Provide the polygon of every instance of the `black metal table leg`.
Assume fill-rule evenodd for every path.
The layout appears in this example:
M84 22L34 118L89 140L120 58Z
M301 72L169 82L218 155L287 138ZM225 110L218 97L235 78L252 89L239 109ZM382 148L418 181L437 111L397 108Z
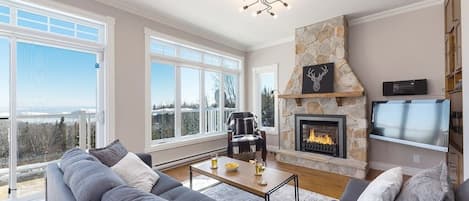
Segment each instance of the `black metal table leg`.
M265 201L270 201L270 194L268 193L266 193L264 197L265 199Z
M192 175L193 177L192 168L193 167L189 166L190 172L189 171L190 176L189 174L190 178L190 188L192 191L193 187L193 180Z
M298 177L296 174L294 177L295 187L294 185L295 195L295 200L298 201L299 201L299 184Z

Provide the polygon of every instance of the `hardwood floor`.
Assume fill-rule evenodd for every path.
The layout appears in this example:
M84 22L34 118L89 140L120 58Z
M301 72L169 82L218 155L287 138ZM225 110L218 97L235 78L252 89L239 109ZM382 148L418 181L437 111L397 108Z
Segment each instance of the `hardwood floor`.
M300 188L332 197L339 199L349 179L349 177L344 176L326 172L315 170L310 169L289 164L277 162L274 155L269 153L267 159L267 166L273 168L297 174L299 177L299 182ZM189 179L189 165L184 165L176 168L165 170L164 172L169 175L180 181L185 181ZM374 170L370 170L367 177L367 180L372 180L378 176L382 171Z

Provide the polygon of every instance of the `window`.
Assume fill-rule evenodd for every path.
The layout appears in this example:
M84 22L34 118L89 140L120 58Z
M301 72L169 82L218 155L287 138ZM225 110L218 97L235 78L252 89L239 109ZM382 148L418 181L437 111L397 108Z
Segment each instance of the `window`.
M35 30L73 38L93 42L103 42L104 28L103 24L98 24L83 20L66 16L56 13L52 13L34 8L26 5L18 6L15 3L10 5L0 5L0 23L4 23ZM9 20L11 19L16 19L16 22ZM16 16L11 16L15 14L16 13ZM12 10L16 11L12 12Z
M273 133L276 133L275 127L276 127L278 120L277 114L278 110L275 95L278 93L277 88L277 66L275 65L264 67L254 68L253 79L255 83L255 87L253 91L254 103L256 113L259 119L260 126L267 130Z
M108 62L112 55L108 48L113 46L105 39L112 38L112 32L105 29L113 30L113 19L96 15L81 10L58 5L52 2L43 3L47 5L34 5L34 2L12 1L0 1L0 98L0 156L0 169L4 169L0 185L0 201L7 198L34 199L41 200L45 189L44 178L45 168L49 162L56 162L65 151L75 147L86 149L105 145L109 140L107 134L112 133L112 119L108 119L114 113L107 107L113 103L111 85L113 67ZM60 7L61 11L46 7Z
M155 144L195 138L222 133L225 129L224 122L230 113L239 110L239 81L241 73L240 60L228 56L203 49L165 39L154 37L159 33L147 34L149 43L148 48L149 71L151 75L146 79L150 80L148 93L150 94L148 102L151 103L151 115L150 122L151 128L147 128L148 139Z
M171 138L175 137L175 102L176 96L175 73L175 68L173 65L157 63L153 63L151 70L151 88L153 89L151 93L152 107L152 139L156 140L159 139Z

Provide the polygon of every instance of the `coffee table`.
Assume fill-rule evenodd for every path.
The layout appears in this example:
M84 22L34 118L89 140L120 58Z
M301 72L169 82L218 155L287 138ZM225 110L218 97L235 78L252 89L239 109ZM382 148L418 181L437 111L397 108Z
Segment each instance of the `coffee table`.
M267 201L269 201L271 194L290 182L294 181L295 201L299 201L299 197L298 176L294 174L266 167L262 176L255 176L255 165L242 161L226 157L218 157L218 169L211 169L211 160L204 161L196 164L190 165L190 187L192 190L192 182L193 172L209 177L243 190L264 198ZM234 172L227 171L224 165L229 162L235 162L239 164L238 170ZM259 179L266 180L268 185L262 186L257 183Z

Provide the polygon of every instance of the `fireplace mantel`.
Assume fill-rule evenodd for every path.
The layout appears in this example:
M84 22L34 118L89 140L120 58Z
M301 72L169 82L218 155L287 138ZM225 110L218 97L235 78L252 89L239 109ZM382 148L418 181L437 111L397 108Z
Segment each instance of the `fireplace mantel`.
M297 106L302 106L302 99L311 98L336 98L338 105L341 105L341 98L352 97L359 97L364 96L364 92L362 91L351 91L347 92L343 92L323 93L303 94L284 94L278 95L278 98L285 99L295 99Z

